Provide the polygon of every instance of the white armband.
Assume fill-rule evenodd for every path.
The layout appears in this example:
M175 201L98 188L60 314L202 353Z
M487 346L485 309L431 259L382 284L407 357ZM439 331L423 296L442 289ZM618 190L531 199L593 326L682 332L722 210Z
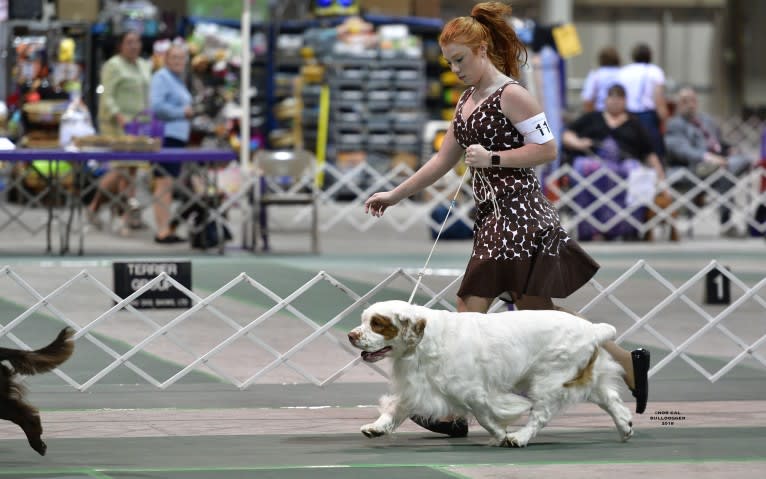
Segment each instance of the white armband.
M544 111L538 114L517 124L513 126L523 135L525 144L543 144L554 139L554 137L548 123Z

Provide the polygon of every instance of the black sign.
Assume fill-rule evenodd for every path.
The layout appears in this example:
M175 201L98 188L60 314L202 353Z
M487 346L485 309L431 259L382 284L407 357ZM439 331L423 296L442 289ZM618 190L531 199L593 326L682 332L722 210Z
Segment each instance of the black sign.
M124 299L164 272L186 288L191 289L191 261L185 261L151 262L141 261L135 262L113 262L114 289L115 293ZM163 279L132 301L131 306L138 308L189 308L191 304L191 299L173 286L167 279Z
M8 19L17 19L28 20L41 19L43 15L43 0L26 0L22 1L14 0L10 0L8 7Z
M706 276L705 287L705 304L712 304L727 305L731 303L731 293L730 280L720 269L716 268L708 272ZM728 271L729 267L725 267Z

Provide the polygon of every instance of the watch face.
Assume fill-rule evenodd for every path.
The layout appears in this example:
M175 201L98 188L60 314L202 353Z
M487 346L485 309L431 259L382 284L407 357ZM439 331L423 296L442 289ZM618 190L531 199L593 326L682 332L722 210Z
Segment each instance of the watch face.
M500 156L497 154L493 154L491 157L491 165L495 166L499 166L500 164Z

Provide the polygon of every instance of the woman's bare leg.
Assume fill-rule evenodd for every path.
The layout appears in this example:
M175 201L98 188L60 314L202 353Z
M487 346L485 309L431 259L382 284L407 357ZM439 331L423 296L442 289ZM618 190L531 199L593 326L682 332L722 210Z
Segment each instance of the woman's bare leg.
M172 190L173 178L169 176L160 176L155 178L154 183L154 202L153 206L156 224L156 238L165 238L173 232L170 226L170 210L172 202Z
M132 166L125 168L119 168L118 175L119 173L118 189L122 214L120 220L121 224L119 232L121 236L129 236L130 230L137 226L133 224L133 212L131 211L132 205L132 201L135 197L136 179L137 167Z
M631 390L635 389L635 381L633 365L631 354L630 352L622 348L612 341L610 341L603 344L604 349L622 366L625 372L623 378L626 384Z
M94 213L98 212L103 203L111 201L111 197L107 197L106 193L113 195L117 193L119 189L119 181L120 175L114 170L109 170L101 177L93 199L89 205L89 209Z
M458 312L475 312L486 313L489 309L493 301L493 298L488 298L476 296L457 297L457 308Z

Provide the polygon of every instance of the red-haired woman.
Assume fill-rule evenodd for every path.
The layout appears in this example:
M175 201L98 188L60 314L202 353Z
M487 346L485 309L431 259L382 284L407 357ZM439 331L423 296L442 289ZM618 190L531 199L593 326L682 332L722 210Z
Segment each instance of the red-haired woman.
M365 211L375 216L381 216L387 208L431 185L457 164L463 155L472 172L477 215L475 220L473 250L457 295L458 311L486 312L496 298L510 296L518 309L556 309L551 298L567 297L587 282L600 267L560 225L558 214L542 193L534 168L553 160L557 153L556 143L543 111L532 95L516 81L520 66L526 59L526 50L507 20L511 13L511 7L497 1L475 4L470 16L457 17L446 24L439 39L442 52L455 74L469 86L458 102L453 120L439 151L414 174L391 191L374 193L365 203ZM637 412L644 412L647 396L648 351L638 350L631 353L610 342L605 348L626 369L625 380L638 399ZM465 420L442 420L417 418L416 422L432 430L454 436L463 436L468 433Z

